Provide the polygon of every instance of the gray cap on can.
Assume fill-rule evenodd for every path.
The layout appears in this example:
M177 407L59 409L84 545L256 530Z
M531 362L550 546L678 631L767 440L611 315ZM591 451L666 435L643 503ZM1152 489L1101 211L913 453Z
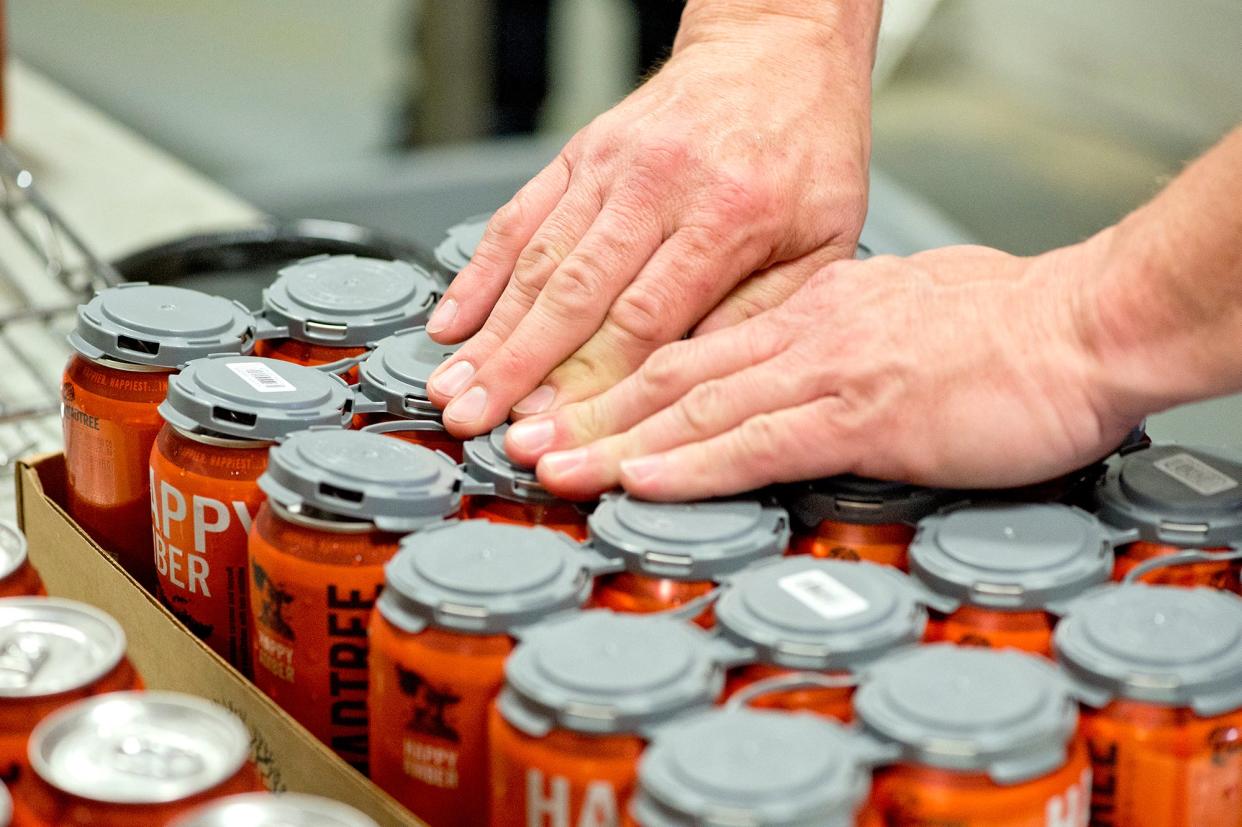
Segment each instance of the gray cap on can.
M1098 514L1105 522L1123 528L1136 528L1144 541L1182 546L1224 546L1242 540L1242 454L1222 448L1185 447L1174 445L1155 445L1113 459L1097 490Z
M154 804L180 801L213 789L232 777L244 766L249 754L250 733L237 717L214 703L188 695L160 692L119 692L100 695L73 704L47 717L36 727L29 740L29 756L32 767L44 781L69 794L92 801L120 804Z
M92 606L66 599L47 597L13 597L0 599L0 698L39 698L79 689L95 682L116 668L125 655L126 638L123 630L113 618Z
M1051 662L1013 649L995 650L935 644L905 650L871 666L854 699L855 712L865 731L900 748L902 761L945 769L985 773L999 784L1014 784L1046 774L1064 764L1079 714L1066 680Z
M1067 601L1108 580L1112 571L1114 534L1095 517L1073 506L1055 504L999 503L958 507L923 519L909 550L911 575L934 592L972 605L1007 610L1044 610L1059 613Z
M425 323L436 299L437 283L430 273L406 261L390 261L346 255L321 255L302 260L279 271L279 277L263 292L263 313L265 321L295 340L346 347L367 345L400 330Z
M378 409L398 417L411 418L429 417L439 419L441 411L428 400L427 383L432 373L458 349L459 345L442 345L433 341L426 333L425 328L420 327L386 337L377 343L372 353L359 366L359 389L364 397L375 402ZM365 410L360 399L358 411Z
M248 353L253 346L256 322L250 312L237 302L182 288L141 283L128 283L100 291L88 302L79 306L76 327L69 335L69 342L76 351L91 359L108 358L123 362L174 369L192 360L212 355Z
M293 793L272 794L268 793L249 793L226 797L199 808L173 823L169 827L377 827L376 822L349 806L323 797Z
M7 521L0 519L0 579L6 578L16 572L26 562L28 555L28 548L27 541L23 533L18 527Z
M488 433L465 442L463 449L465 470L467 478L465 493L470 494L495 496L520 502L544 503L556 500L538 481L534 470L517 465L508 456L504 449L504 441L509 425L505 423Z
M541 623L529 629L506 663L506 685L498 701L499 710L510 724L537 738L558 727L590 734L644 732L685 712L710 705L723 689L723 666L729 650L693 624L667 616L619 614L604 610L592 610Z
M590 595L594 574L616 567L563 534L545 528L498 524L482 520L471 520L434 526L403 539L398 554L385 566L386 587L378 602L379 611L390 623L407 632L416 633L430 625L475 634L513 633L519 628L584 604Z
M912 524L935 511L955 497L952 491L931 489L904 483L883 481L849 475L841 475L828 478L785 486L780 493L782 502L799 525L806 528L813 528L826 521L869 525L903 523Z
M753 648L760 661L790 669L822 671L854 669L868 664L900 647L919 643L924 633L928 617L924 604L929 596L907 576L890 567L864 562L850 562L795 556L763 563L726 579L726 589L714 607L718 633L741 646Z
M447 456L416 445L375 434L328 427L296 432L270 450L268 466L257 482L268 498L294 511L307 507L338 516L371 522L382 531L411 532L456 513L460 506L460 468Z
M1128 584L1103 588L1074 602L1054 633L1054 652L1088 704L1100 706L1117 697L1173 707L1188 707L1204 717L1242 708L1242 598L1209 588L1188 588Z
M254 357L226 356L195 360L170 379L167 397L158 409L163 419L175 427L191 432L208 432L233 437L261 440L274 440L313 426L344 426L351 420L353 399L350 389L341 378L312 368L278 360Z
M434 251L437 262L452 274L457 274L467 265L473 256L491 218L491 213L472 217L448 229L445 237Z
M662 728L642 757L639 768L639 789L631 810L643 827L853 827L855 815L870 786L869 764L872 757L863 738L835 723L810 714L740 709L714 710Z
M592 545L602 554L624 560L628 569L646 575L687 580L711 580L740 570L752 562L784 553L789 537L788 517L783 509L747 499L719 500L689 503L667 503L642 501L625 494L606 494L588 520Z

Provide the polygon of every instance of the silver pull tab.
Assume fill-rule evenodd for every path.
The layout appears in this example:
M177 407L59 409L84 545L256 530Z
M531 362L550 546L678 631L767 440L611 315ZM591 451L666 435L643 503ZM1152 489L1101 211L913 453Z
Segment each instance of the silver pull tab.
M29 687L50 657L51 647L44 636L28 633L19 633L6 639L0 647L0 688L13 689Z
M106 758L107 764L118 772L138 777L164 780L190 777L204 772L206 765L201 755L179 747L155 741L142 736L132 735L123 738L114 744Z
M860 680L858 676L852 673L825 674L814 672L794 672L763 679L743 688L731 696L725 703L726 709L738 709L746 706L754 700L767 694L802 689L847 689L856 687Z

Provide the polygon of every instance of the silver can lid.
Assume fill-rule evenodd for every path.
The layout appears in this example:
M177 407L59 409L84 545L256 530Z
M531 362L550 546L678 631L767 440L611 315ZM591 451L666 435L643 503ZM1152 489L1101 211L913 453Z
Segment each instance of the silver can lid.
M379 827L373 820L351 807L333 800L317 796L294 793L271 794L267 793L250 793L226 797L199 808L174 822L170 827Z
M788 518L784 509L743 498L689 503L669 503L642 501L625 494L605 494L588 520L592 545L602 554L623 560L628 569L645 575L686 580L709 580L733 573L758 560L782 554L787 547L789 536Z
M639 762L639 788L631 810L643 827L699 827L703 825L767 827L853 827L856 812L870 788L870 753L858 735L833 722L811 714L739 709L711 711L670 725L660 731Z
M877 480L850 475L841 475L833 477L783 486L779 495L782 503L799 526L805 529L813 529L825 521L867 525L915 523L954 499L956 495L951 491L927 488L904 483Z
M910 574L934 592L974 605L1005 610L1044 610L1058 612L1067 601L1108 580L1113 569L1113 534L1097 518L1075 507L1060 504L998 503L957 507L922 519L909 549Z
M0 827L8 827L11 823L13 815L13 801L10 792L5 784L0 783Z
M477 634L509 633L559 612L582 606L590 595L594 574L609 567L609 562L582 547L564 534L540 527L497 524L484 520L470 520L434 526L402 539L399 552L385 567L386 587L378 601L378 610L391 624L414 634L430 626Z
M715 641L694 624L666 616L619 614L604 610L591 610L548 621L530 628L506 662L506 684L497 703L503 718L520 730L538 737L557 727L588 733L641 733L682 713L709 706L723 689L723 674Z
M39 698L75 690L88 686L110 673L125 658L126 634L114 619L95 607L67 599L48 597L12 597L0 599L0 698Z
M381 404L385 412L403 418L440 418L440 411L427 398L427 384L432 373L449 357L458 350L459 345L443 345L433 341L426 333L425 328L420 327L386 337L378 342L373 351L359 366L359 389L364 396Z
M1045 774L1064 765L1079 715L1067 681L1051 662L1013 649L991 650L935 643L902 651L870 667L853 701L855 712L865 731L899 749L904 762L952 770L985 773L999 784L1016 784Z
M445 237L435 249L434 254L437 262L451 274L455 275L465 268L474 254L490 220L492 214L484 214L474 216L447 229Z
M726 579L726 588L714 607L718 633L739 645L754 648L760 661L790 669L820 671L855 670L902 647L920 642L928 620L925 591L904 574L888 566L795 556L763 563Z
M47 717L33 730L28 747L31 766L44 781L67 793L91 801L119 804L154 804L180 801L215 788L236 774L245 765L249 752L250 733L238 718L216 704L185 694L157 692L115 692L94 697L73 704Z
M122 362L174 369L192 360L216 354L244 354L253 348L256 320L240 303L182 288L141 283L128 283L102 290L78 308L76 326L67 338L77 352L91 359L109 358Z
M13 574L25 564L28 558L28 545L24 534L17 526L6 520L0 520L0 579L6 578Z
M1188 707L1204 717L1242 709L1242 598L1210 588L1188 588L1128 584L1103 588L1074 602L1054 633L1054 651L1064 670L1071 676L1087 702L1100 706L1115 697L1173 707Z
M267 323L286 330L289 337L299 341L346 347L365 346L398 331L425 323L436 299L437 283L430 273L406 261L391 261L347 255L321 255L304 259L279 271L278 278L263 292L263 314Z
M158 409L164 420L176 427L189 432L207 432L233 437L261 440L274 440L313 426L346 426L352 417L352 392L341 378L309 367L273 359L254 357L227 356L193 360L180 373L170 377L167 397Z
M1097 489L1098 512L1101 519L1120 528L1137 528L1142 539L1150 542L1183 546L1224 546L1242 540L1242 453L1222 448L1188 447L1166 444L1133 451L1110 461L1108 470Z
M463 448L464 464L468 488L465 493L489 495L520 502L533 503L547 503L557 499L538 482L534 469L521 467L510 459L504 449L504 441L509 425L505 423L490 432L465 442Z

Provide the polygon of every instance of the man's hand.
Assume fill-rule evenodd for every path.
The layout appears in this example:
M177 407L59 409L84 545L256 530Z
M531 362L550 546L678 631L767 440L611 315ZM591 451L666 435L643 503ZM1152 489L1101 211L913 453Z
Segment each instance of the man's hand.
M718 305L704 329L737 321L780 302L824 263L851 255L865 214L869 139L870 70L878 15L877 0L750 0L690 0L672 59L649 82L576 135L554 161L494 215L471 263L455 279L427 326L430 334L441 343L470 339L431 379L429 396L445 409L445 426L458 437L485 432L512 414L530 415L589 397L634 371L658 347L681 338Z

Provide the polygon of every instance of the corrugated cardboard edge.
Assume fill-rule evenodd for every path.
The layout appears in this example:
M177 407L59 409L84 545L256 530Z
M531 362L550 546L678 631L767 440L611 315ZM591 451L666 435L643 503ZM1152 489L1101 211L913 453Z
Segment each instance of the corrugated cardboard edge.
M56 453L25 458L17 463L17 503L19 524L28 537L31 561L40 572L50 593L95 605L118 619L129 639L129 655L149 688L183 692L210 699L237 713L251 730L254 759L273 789L317 794L340 800L368 814L384 827L427 827L399 804L330 751L184 627L114 562L67 514L48 489L63 491L63 455Z

